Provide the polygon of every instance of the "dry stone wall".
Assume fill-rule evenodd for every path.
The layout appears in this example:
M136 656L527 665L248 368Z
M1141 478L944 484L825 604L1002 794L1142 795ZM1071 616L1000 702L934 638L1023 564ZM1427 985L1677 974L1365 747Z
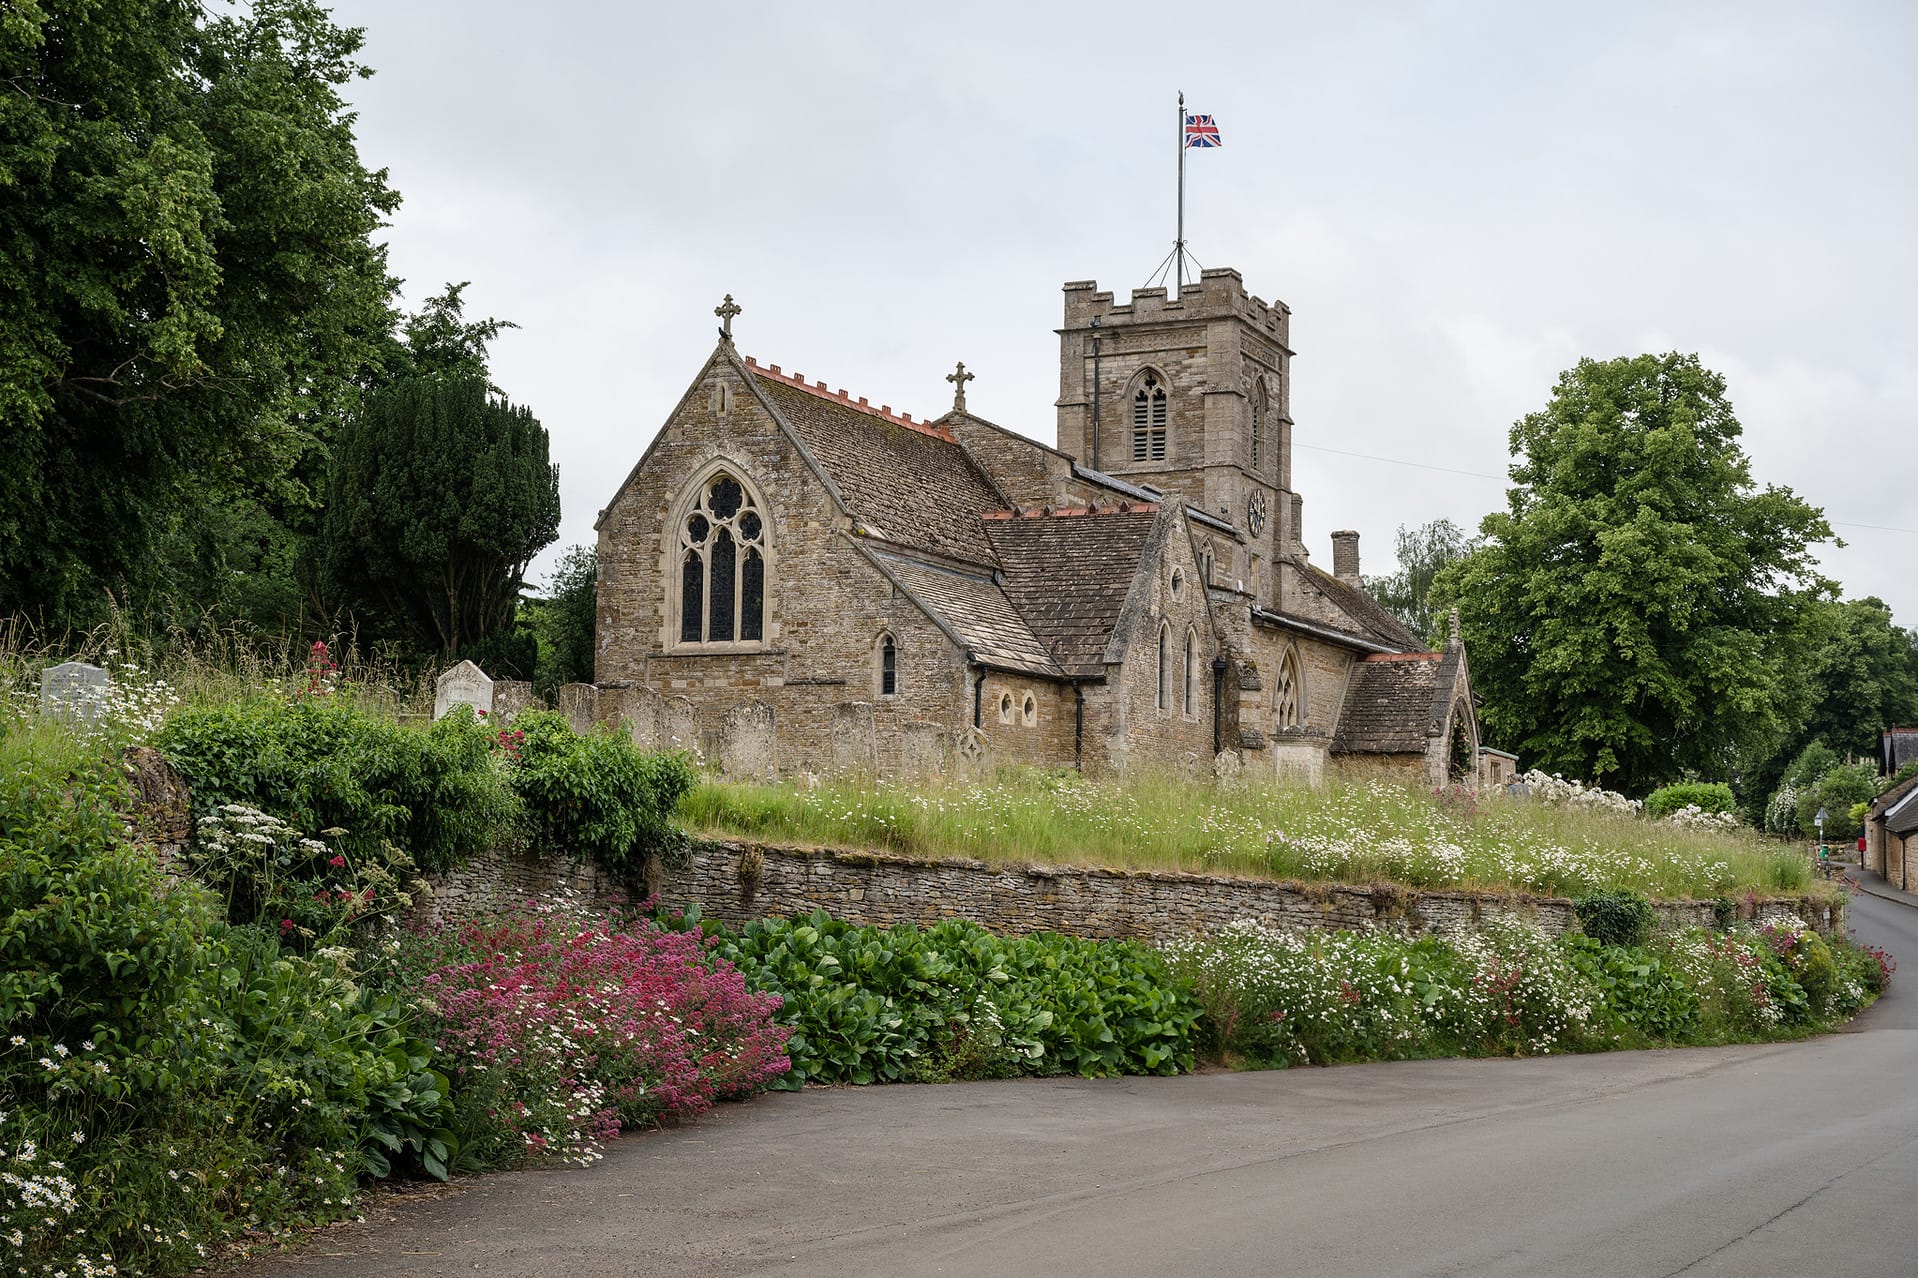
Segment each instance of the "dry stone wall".
M964 858L922 860L881 853L780 847L745 841L699 841L684 865L649 865L647 885L669 909L698 904L703 915L732 924L823 909L848 921L882 926L963 918L1004 934L1044 930L1094 938L1121 937L1156 942L1215 930L1235 919L1253 918L1274 926L1347 930L1389 926L1420 932L1473 928L1494 917L1522 916L1556 934L1576 926L1573 905L1568 899L1378 886L1303 884L1175 872L995 866ZM1808 897L1758 902L1757 913L1795 913L1821 932L1843 931L1843 906ZM1654 902L1664 927L1709 926L1715 921L1712 902ZM1740 912L1751 918L1755 907L1746 903Z

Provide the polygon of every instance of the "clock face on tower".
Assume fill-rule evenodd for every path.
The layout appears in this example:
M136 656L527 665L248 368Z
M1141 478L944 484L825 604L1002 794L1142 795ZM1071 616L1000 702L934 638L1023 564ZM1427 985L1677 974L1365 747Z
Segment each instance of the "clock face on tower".
M1255 490L1247 498L1246 514L1249 531L1255 536L1260 535L1264 530L1267 514L1266 501L1263 492Z

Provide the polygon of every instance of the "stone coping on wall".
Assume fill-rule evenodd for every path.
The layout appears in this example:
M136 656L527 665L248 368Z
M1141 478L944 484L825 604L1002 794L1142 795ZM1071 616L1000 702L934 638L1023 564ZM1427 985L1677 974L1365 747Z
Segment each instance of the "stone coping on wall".
M695 839L689 856L678 866L650 862L645 884L667 909L698 905L702 915L736 925L758 918L806 913L822 908L845 921L884 926L962 918L1000 932L1050 931L1079 936L1163 941L1215 930L1237 919L1255 919L1270 925L1338 929L1400 928L1417 933L1473 928L1494 917L1526 917L1554 934L1577 927L1572 899L1482 890L1272 880L1186 871L1068 866L996 865L965 857L916 858L898 853L770 844L745 839ZM1746 899L1735 904L1743 919L1790 913L1824 934L1843 930L1843 897L1801 896ZM1652 902L1664 928L1713 925L1713 901L1664 900Z

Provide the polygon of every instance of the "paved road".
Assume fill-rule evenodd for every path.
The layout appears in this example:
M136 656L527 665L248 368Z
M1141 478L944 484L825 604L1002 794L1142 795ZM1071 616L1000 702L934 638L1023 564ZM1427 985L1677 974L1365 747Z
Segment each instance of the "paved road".
M460 1194L404 1206L383 1222L331 1232L301 1254L248 1266L244 1278L604 1275L775 1275L786 1278L862 1275L1469 1275L1918 1275L1918 909L1861 895L1851 909L1857 933L1900 956L1906 980L1844 1034L1799 1044L1524 1060L1419 1062L1173 1079L1022 1082L816 1091L728 1107L696 1126L623 1140L594 1168L485 1177Z

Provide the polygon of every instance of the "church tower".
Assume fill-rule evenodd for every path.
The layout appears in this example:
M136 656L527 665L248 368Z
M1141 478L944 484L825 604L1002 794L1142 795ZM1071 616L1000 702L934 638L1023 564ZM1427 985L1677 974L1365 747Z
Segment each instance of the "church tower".
M1220 550L1210 584L1244 589L1269 608L1277 597L1276 563L1299 544L1299 504L1291 489L1291 450L1289 308L1249 295L1236 269L1214 267L1171 299L1164 288L1138 289L1124 305L1089 280L1065 284L1056 446L1094 470L1179 496L1237 531Z

